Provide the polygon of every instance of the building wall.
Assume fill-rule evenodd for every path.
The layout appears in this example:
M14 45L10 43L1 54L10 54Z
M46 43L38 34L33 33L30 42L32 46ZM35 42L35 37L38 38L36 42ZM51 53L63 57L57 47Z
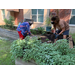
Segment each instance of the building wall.
M31 9L20 9L20 12L11 12L6 10L8 9L5 9L5 18L9 19L9 17L10 15L15 17L15 25L18 25L18 22L20 22L24 19L22 18L30 18L31 20L32 16L32 12ZM59 9L59 15L60 19L64 19L65 21L69 23L70 18L71 14L71 9ZM38 25L42 26L45 25L45 21L47 16L49 16L49 11L52 12L56 12L56 9L49 9L51 10L47 9L44 9L44 22L42 23L34 23L34 28L38 26L36 25L40 26ZM5 24L2 18L2 13L0 8L0 25L1 25Z
M71 9L60 9L59 11L59 15L60 19L62 19L66 21L68 24L70 19L71 13Z
M4 25L5 24L2 14L2 10L0 8L0 25ZM10 13L10 12L5 9L5 18L9 19Z
M71 16L71 9L60 9L59 14L60 19L62 19L66 21L68 23L69 23ZM69 32L71 33L75 33L75 24L74 26L69 24L70 30Z
M23 9L19 9L19 12L14 12L15 24L16 25L18 25L18 23L23 21Z
M69 23L69 22L71 15L71 9L59 9L59 13L58 14L56 10L58 9L44 9L44 22L43 23L39 23L35 22L34 23L31 27L32 29L35 28L40 27L44 27L45 28L46 27L45 23L46 17L50 16L49 15L49 11L51 13L52 12L56 12L57 14L60 18L61 19L62 19ZM20 9L20 11L18 12L11 11L7 11L7 9L5 9L5 18L9 19L9 17L10 15L14 17L15 17L15 25L19 25L17 24L23 20L23 18L26 19L24 18L28 18L32 19L32 13L31 9ZM5 24L3 19L2 16L2 12L0 8L0 25L4 25ZM70 26L70 33L75 33L75 26Z
M32 30L34 28L40 27L44 27L45 28L46 27L45 22L46 19L49 15L49 9L44 9L44 22L43 23L33 22L35 23L31 26ZM23 11L24 15L23 13L24 17L24 19L27 18L32 19L32 10L30 9L24 9Z
M71 13L71 9L59 9L57 13L57 9L50 9L50 12L56 12L59 17L59 18L65 20L68 24L70 19Z
M58 13L59 18L65 20L68 24L69 22L71 17L71 9L59 9L59 15ZM69 23L70 30L69 32L71 33L75 33L75 25L70 25ZM56 9L51 9L50 12L56 12L57 14Z
M15 25L19 25L17 24L23 20L23 9L18 9L21 10L17 12L15 11L10 11L11 9L10 10L6 9L5 10L5 18L8 19L9 19L9 16L13 16L15 20L14 23ZM2 17L2 12L0 8L0 25L4 25L5 23L3 18ZM16 8L15 10L17 10ZM14 10L14 9L13 8L13 10Z
M75 33L75 26L70 26L70 31L68 32L72 33Z

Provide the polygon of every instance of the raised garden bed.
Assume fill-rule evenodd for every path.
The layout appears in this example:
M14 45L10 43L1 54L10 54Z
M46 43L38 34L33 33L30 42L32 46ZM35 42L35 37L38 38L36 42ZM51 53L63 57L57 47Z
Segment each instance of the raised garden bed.
M39 36L38 40L40 40L44 43L45 42L50 43L54 43L54 39L55 37L53 33L51 32L46 32L46 34L42 35ZM74 43L74 42L71 35L67 36L67 39L69 43L71 49L72 47L73 49ZM63 35L60 35L58 38L58 40L63 39ZM37 34L37 36L38 36L38 35Z
M18 57L15 61L15 65L35 65L37 64L33 61L27 62L28 61L23 61L23 59L22 58L18 59Z
M15 63L16 65L37 65L35 62L35 61L29 61L27 62L27 61L23 61L22 58L18 59L15 60ZM47 42L48 43L46 39L48 39L48 37L47 36L41 36L41 35L39 36L41 39L42 40L42 43ZM70 44L70 48L72 48L73 47L73 44L72 41L71 42L72 38L71 38L71 35L69 39L69 41L70 43L69 44ZM23 51L25 48L23 48ZM50 44L51 42L49 42ZM58 53L58 54L60 54ZM38 35L37 35L38 36ZM71 38L71 39L70 38ZM49 41L49 40L48 40ZM64 44L63 45L64 45ZM62 46L61 46L62 47ZM65 48L65 47L64 48ZM38 53L38 52L37 52ZM30 54L30 53L29 53Z
M61 65L70 64L75 64L75 63L72 63L72 59L69 58L72 58L72 56L69 56L73 54L71 53L74 53L74 49L70 49L70 48L73 48L73 45L72 38L70 35L68 39L69 40L68 42L70 43L67 43L67 40L63 39L61 38L63 38L61 34L58 38L59 39L55 44L54 42L54 38L55 38L53 34L54 33L49 32L45 32L45 31L43 32L47 34L40 35L40 33L39 33L36 35L29 37L27 37L23 40L19 40L19 39L13 42L12 47L11 46L12 51L11 51L13 55L13 59L15 55L16 57L15 64L18 65L37 65L35 64L40 65L52 65L50 64L54 65L58 65L63 64ZM35 61L30 61L33 59ZM22 58L24 59L22 61L21 57ZM19 57L20 59L16 59ZM70 63L67 62L68 60ZM70 47L69 49L69 44L70 46ZM37 30L36 31L37 33ZM60 40L61 39L63 40ZM74 58L74 55L73 57ZM26 61L23 61L24 60ZM66 62L65 61L66 59Z

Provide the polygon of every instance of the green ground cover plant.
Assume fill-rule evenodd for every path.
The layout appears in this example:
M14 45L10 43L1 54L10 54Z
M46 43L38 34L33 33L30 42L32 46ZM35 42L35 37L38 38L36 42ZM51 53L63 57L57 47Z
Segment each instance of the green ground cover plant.
M53 43L45 43L47 42L43 43L42 44L41 40L39 40L35 37L30 39L30 37L28 36L23 40L19 40L19 39L14 41L11 46L12 59L15 58L15 59L18 58L23 58L24 61L29 61L34 60L35 61L37 65L75 65L75 48L70 49L69 46L69 44L66 39L59 40L55 43L51 44Z

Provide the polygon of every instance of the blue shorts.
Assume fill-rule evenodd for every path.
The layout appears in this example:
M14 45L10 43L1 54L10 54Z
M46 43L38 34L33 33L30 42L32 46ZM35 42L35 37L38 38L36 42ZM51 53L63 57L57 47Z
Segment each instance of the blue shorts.
M69 35L69 30L67 30L63 32L63 35ZM62 30L57 30L57 34L59 34L61 31Z

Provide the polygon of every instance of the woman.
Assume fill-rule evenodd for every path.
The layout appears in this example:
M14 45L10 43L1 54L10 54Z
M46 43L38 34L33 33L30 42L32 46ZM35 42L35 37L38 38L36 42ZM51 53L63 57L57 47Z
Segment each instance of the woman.
M63 20L61 18L60 20L58 16L53 16L51 19L51 23L53 24L55 37L55 43L59 35L61 35L63 32L63 39L66 39L67 35L69 35L69 24ZM56 30L56 27L58 29L57 34L55 34Z
M31 35L30 28L30 26L33 24L28 22L24 22L22 23L19 25L18 25L17 29L19 36L19 37L22 41L27 35Z

